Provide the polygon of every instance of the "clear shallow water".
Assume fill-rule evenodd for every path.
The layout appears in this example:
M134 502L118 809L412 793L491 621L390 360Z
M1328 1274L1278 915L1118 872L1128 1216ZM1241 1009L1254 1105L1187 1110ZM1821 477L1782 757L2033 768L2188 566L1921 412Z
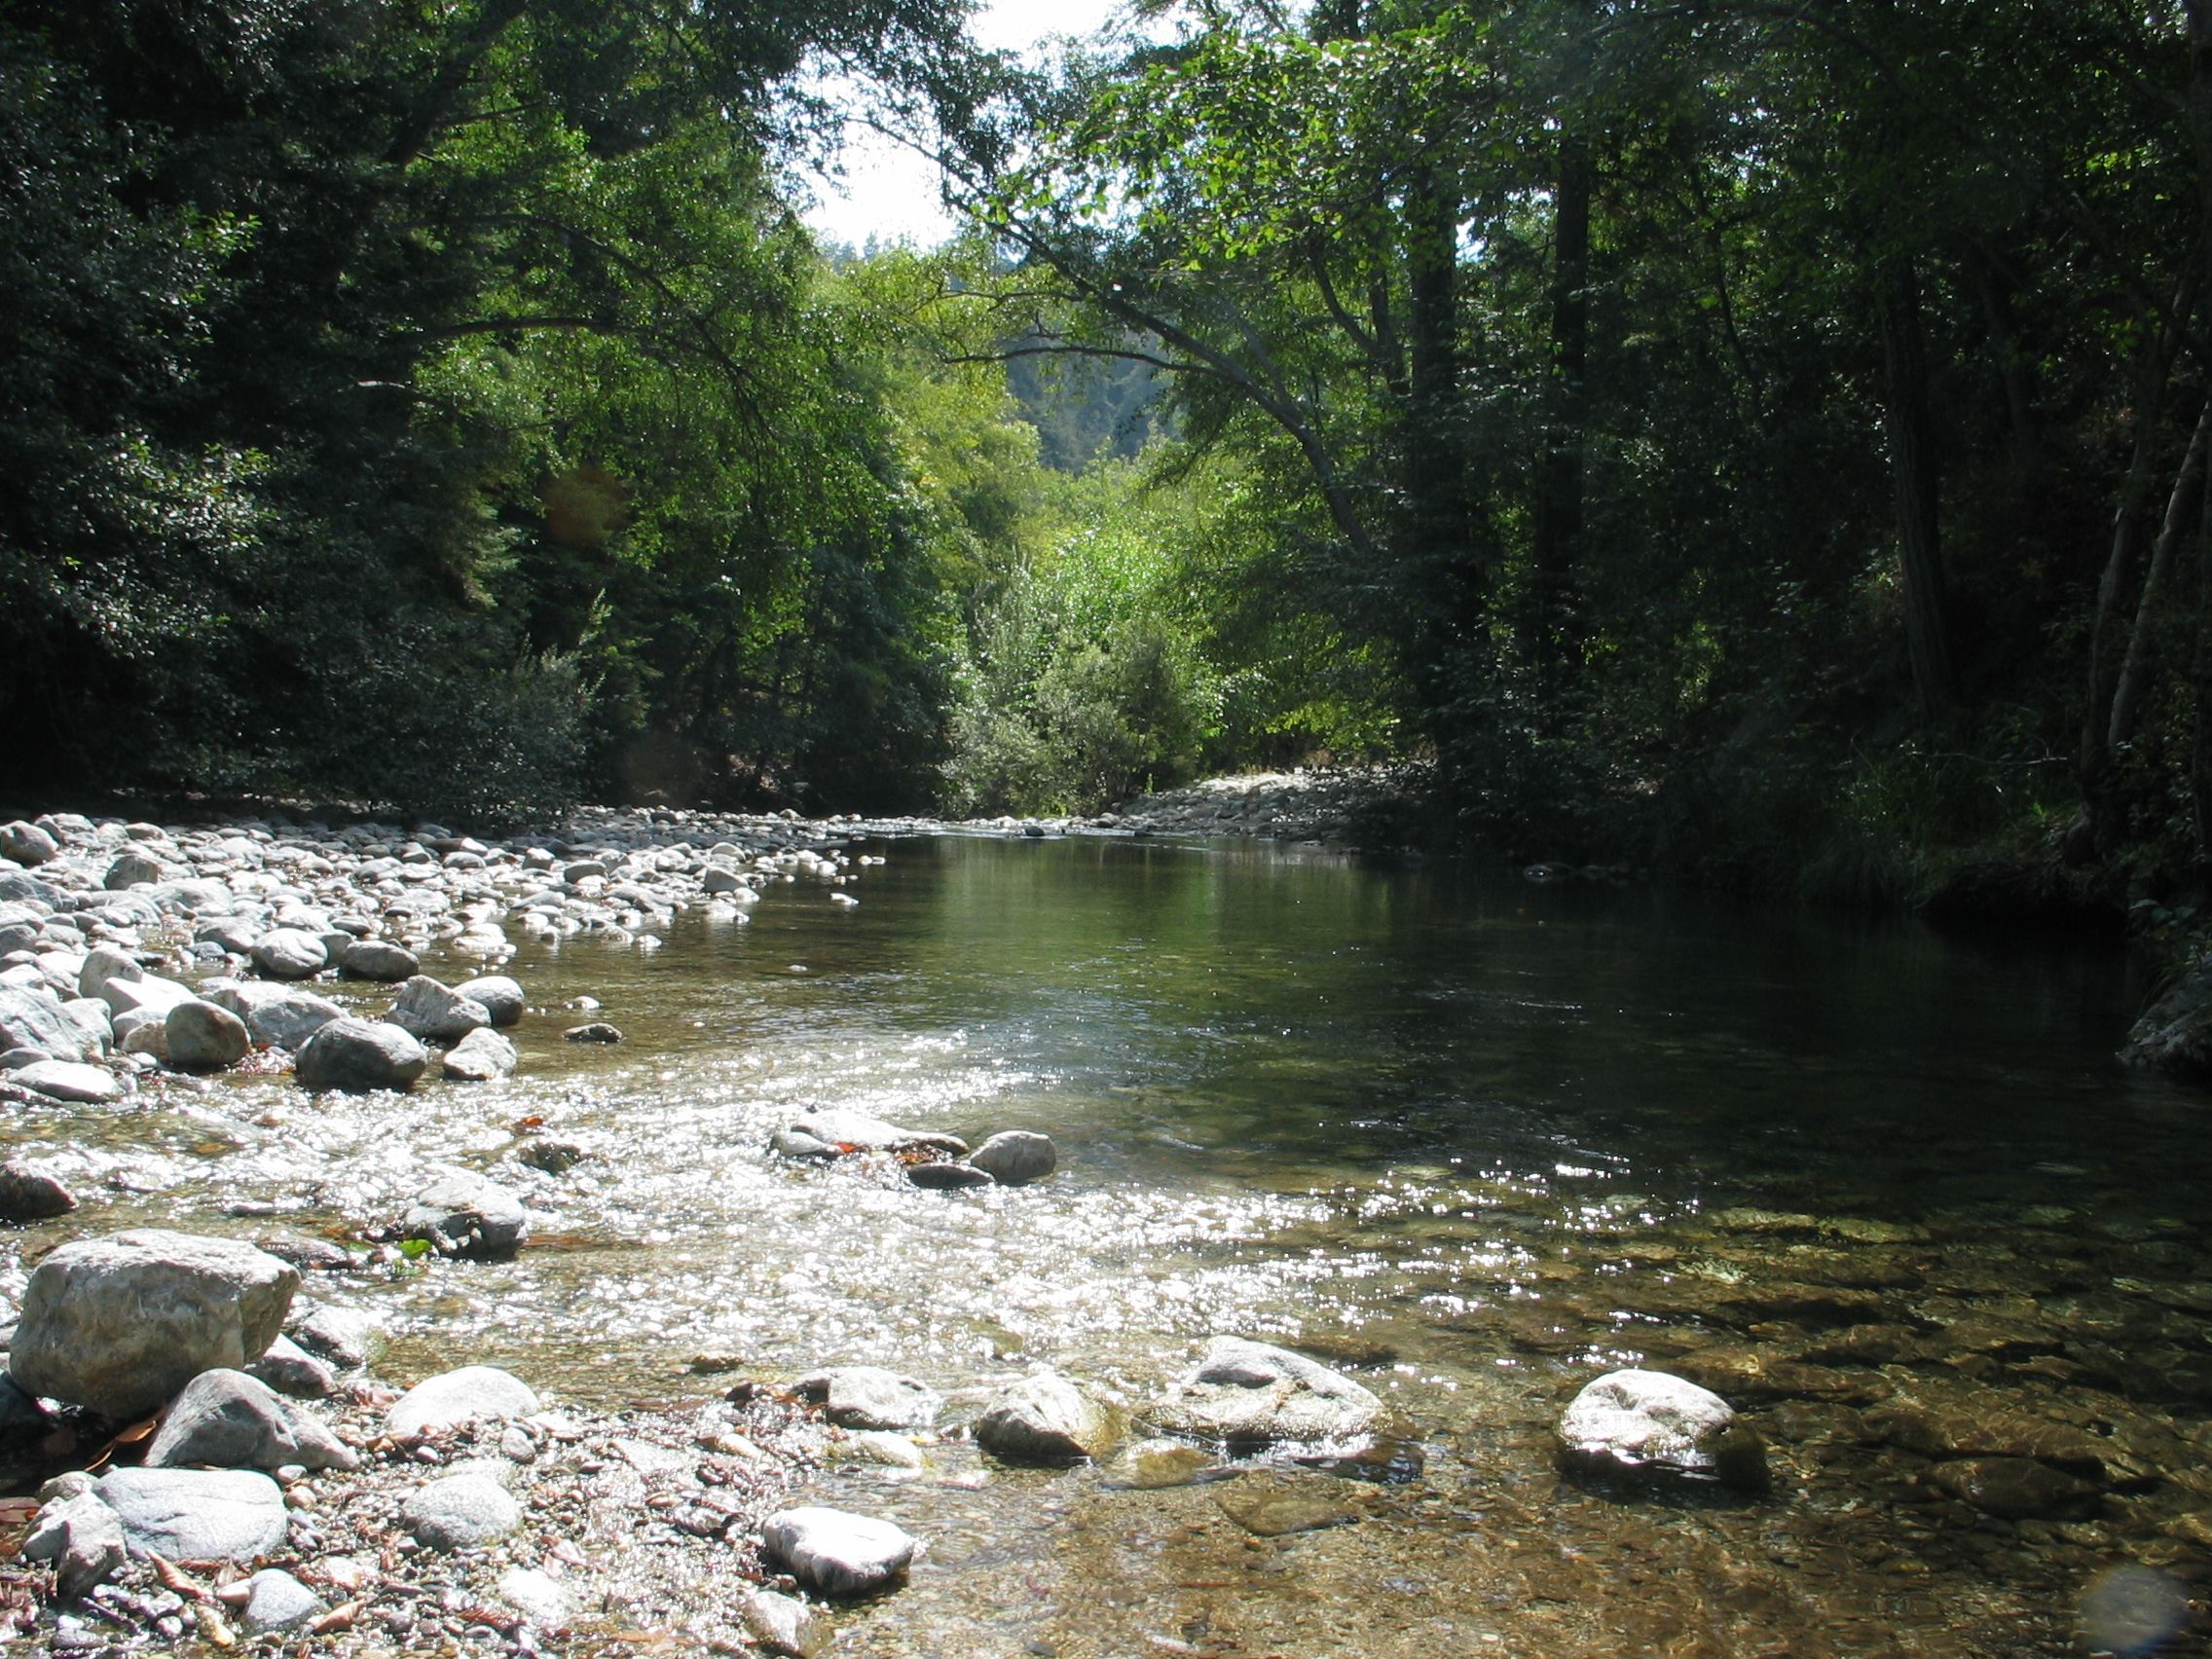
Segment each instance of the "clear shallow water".
M881 845L845 909L812 882L774 885L744 927L682 917L659 949L518 939L525 1069L510 1085L359 1101L308 1101L285 1080L227 1080L97 1120L56 1109L9 1131L58 1146L89 1203L65 1228L26 1231L14 1245L145 1221L235 1232L354 1230L391 1220L432 1163L483 1166L532 1203L539 1240L509 1265L459 1265L310 1290L380 1309L399 1339L384 1369L403 1378L467 1359L503 1363L561 1395L606 1405L699 1390L685 1363L713 1352L765 1376L867 1360L956 1389L1042 1361L1144 1397L1215 1330L1313 1345L1393 1397L1427 1445L1428 1471L1409 1488L1360 1492L1360 1524L1256 1545L1202 1488L1127 1493L1104 1472L1047 1477L987 1470L958 1447L916 1484L854 1473L833 1499L895 1513L935 1543L912 1587L847 1632L858 1652L2073 1652L2102 1575L2133 1564L2193 1586L2212 1546L2212 1266L2205 1249L2208 1116L2201 1095L2123 1073L2109 1057L2140 995L2118 959L1739 911L1712 900L1545 888L1252 847L951 838ZM1624 1362L1683 1370L1737 1399L1771 1444L1777 1492L1760 1503L1677 1505L1559 1483L1545 1437L1575 1385ZM1899 1403L1989 1423L2024 1415L2111 1444L2114 1491L2074 1520L1999 1518L1961 1500L1882 1415ZM796 1111L831 1104L972 1137L1014 1126L1051 1132L1064 1167L1044 1186L970 1197L911 1191L890 1169L794 1167L766 1152L768 1134ZM593 1155L558 1179L513 1161L525 1119ZM558 1041L586 995L628 1040L605 1051Z

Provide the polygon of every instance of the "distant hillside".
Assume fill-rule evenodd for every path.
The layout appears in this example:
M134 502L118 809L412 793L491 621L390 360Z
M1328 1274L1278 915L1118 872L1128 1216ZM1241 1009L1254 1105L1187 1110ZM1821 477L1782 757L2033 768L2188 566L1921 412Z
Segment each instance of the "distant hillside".
M1041 436L1041 457L1048 465L1066 472L1080 472L1099 458L1131 457L1142 449L1156 428L1159 387L1155 369L1136 361L1064 356L1014 357L1007 364L1010 390Z

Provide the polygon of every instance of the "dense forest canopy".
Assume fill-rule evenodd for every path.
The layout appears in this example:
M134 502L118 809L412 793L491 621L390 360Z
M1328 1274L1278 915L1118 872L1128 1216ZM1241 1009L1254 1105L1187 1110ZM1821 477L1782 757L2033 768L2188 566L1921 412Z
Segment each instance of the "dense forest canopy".
M1633 859L1855 894L1902 893L1964 862L2078 870L2171 898L2202 863L2212 817L2211 357L2212 75L2206 8L2077 0L1832 0L1832 4L1145 0L1146 27L1026 69L973 48L959 0L586 4L579 0L14 0L0 15L7 242L0 252L0 715L23 784L320 793L454 816L529 814L572 796L1080 811L1208 768L1417 755L1437 762L1439 830L1522 855ZM966 232L941 249L825 250L799 219L803 168L847 116L830 87L936 155Z

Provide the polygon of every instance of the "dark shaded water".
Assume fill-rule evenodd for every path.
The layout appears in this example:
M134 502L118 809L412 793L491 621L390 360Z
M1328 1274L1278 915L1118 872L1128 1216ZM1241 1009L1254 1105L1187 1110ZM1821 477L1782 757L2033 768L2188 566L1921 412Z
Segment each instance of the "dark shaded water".
M871 1360L956 1390L1041 1361L1144 1398L1215 1330L1309 1345L1391 1395L1427 1447L1427 1473L1409 1487L1359 1491L1360 1523L1275 1541L1249 1537L1202 1487L1128 1493L1109 1470L1051 1477L987 1469L961 1444L935 1449L929 1475L840 1475L835 1499L897 1514L934 1545L911 1589L851 1624L849 1650L879 1653L2068 1652L2170 1632L2172 1652L2202 1649L2187 1609L2212 1551L2212 1297L2204 1097L2121 1071L2110 1056L2143 993L2120 958L1739 910L1714 899L1549 888L1236 845L952 839L885 844L842 909L811 882L772 887L746 927L683 918L659 949L529 940L509 968L531 991L523 1074L504 1088L311 1106L283 1080L230 1082L124 1120L46 1124L86 1138L78 1177L109 1184L103 1226L149 1219L240 1231L374 1225L438 1161L490 1167L532 1202L542 1241L506 1266L455 1265L333 1294L380 1306L400 1335L392 1371L485 1358L590 1401L682 1394L692 1354L724 1354L764 1375ZM1759 1503L1683 1503L1563 1485L1549 1464L1549 1424L1582 1380L1624 1362L1680 1370L1735 1399L1771 1444L1777 1490ZM889 1171L796 1168L764 1149L778 1124L814 1105L854 1106L931 1129L1050 1131L1064 1168L1043 1187L959 1198L908 1190ZM2106 1448L2097 1478L2049 1512L1993 1514L1959 1476L1975 1459L2033 1460L2036 1423ZM558 1180L510 1160L526 1117L595 1155ZM562 1046L560 1004L589 994L629 1040L608 1051Z

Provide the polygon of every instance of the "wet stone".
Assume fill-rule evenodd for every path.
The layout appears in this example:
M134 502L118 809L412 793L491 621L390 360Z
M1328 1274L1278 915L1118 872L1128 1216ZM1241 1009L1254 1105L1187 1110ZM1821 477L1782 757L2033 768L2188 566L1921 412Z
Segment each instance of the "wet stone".
M313 1591L288 1573L275 1568L266 1568L253 1574L247 1581L248 1596L243 1616L246 1628L254 1633L288 1631L309 1623L325 1611L322 1603Z
M2010 1520L2083 1520L2095 1518L2102 1506L2101 1489L2033 1459L2014 1457L1981 1457L1939 1463L1929 1473L1928 1480L1938 1489L1983 1512Z
M452 1171L416 1195L401 1225L404 1237L428 1241L441 1255L493 1259L511 1256L529 1235L529 1214L519 1198L473 1171Z
M906 1170L906 1178L912 1186L926 1190L950 1191L985 1187L997 1184L989 1173L967 1163L954 1161L933 1161L909 1165Z
M427 1067L428 1055L411 1033L389 1023L368 1021L349 1016L329 1021L316 1029L300 1050L296 1069L297 1081L311 1091L367 1092L381 1089L407 1090Z
M488 1474L466 1473L430 1481L411 1494L402 1506L401 1522L420 1542L439 1550L460 1550L490 1543L513 1530L520 1524L521 1510L515 1499Z
M125 1468L112 1471L97 1482L94 1491L120 1517L132 1555L158 1554L173 1561L246 1561L275 1550L285 1539L287 1517L281 1490L266 1475L252 1471L158 1468Z
M830 1369L800 1378L793 1386L802 1398L824 1405L829 1419L842 1427L866 1430L881 1430L922 1427L934 1422L942 1405L942 1396L914 1379L869 1365Z
M121 1100L127 1091L117 1076L101 1067L70 1060L43 1059L10 1072L10 1082L50 1098L72 1104L110 1104Z
M77 1200L57 1178L12 1159L0 1162L0 1222L21 1223L52 1219L76 1209Z
M764 1648L787 1659L815 1659L833 1640L834 1631L823 1617L799 1600L764 1588L747 1591L743 1606L743 1618L748 1634Z
M1623 1369L1595 1379L1578 1393L1558 1425L1560 1463L1571 1473L1645 1475L1717 1482L1750 1490L1763 1489L1767 1480L1763 1450L1754 1434L1738 1422L1733 1409L1718 1396L1679 1378L1657 1372Z
M1156 1427L1173 1433L1241 1445L1341 1439L1366 1432L1382 1415L1382 1402L1363 1386L1300 1354L1236 1337L1213 1337L1202 1359L1174 1383L1166 1395L1143 1414Z
M621 1032L609 1022L598 1021L570 1028L563 1033L564 1040L571 1043L608 1045L618 1044L623 1041Z
M1233 1521L1258 1537L1276 1537L1357 1523L1362 1518L1345 1483L1326 1475L1248 1474L1222 1486L1215 1495L1216 1505Z
M973 1430L978 1445L1008 1462L1063 1465L1098 1458L1109 1453L1120 1436L1116 1414L1085 1393L1075 1382L1051 1371L1040 1371L997 1390L988 1400Z
M386 1430L396 1440L414 1440L442 1427L484 1419L527 1417L540 1409L537 1395L527 1384L503 1370L488 1366L469 1366L441 1374L417 1384L392 1407L387 1418Z
M1057 1166L1056 1149L1049 1136L1027 1131L1003 1131L987 1138L970 1157L967 1161L1004 1186L1018 1187L1031 1184L1051 1174Z
M819 1506L807 1506L782 1511L766 1519L761 1530L763 1551L768 1559L790 1572L803 1587L832 1597L857 1597L888 1589L902 1580L919 1545L917 1540L891 1522Z

